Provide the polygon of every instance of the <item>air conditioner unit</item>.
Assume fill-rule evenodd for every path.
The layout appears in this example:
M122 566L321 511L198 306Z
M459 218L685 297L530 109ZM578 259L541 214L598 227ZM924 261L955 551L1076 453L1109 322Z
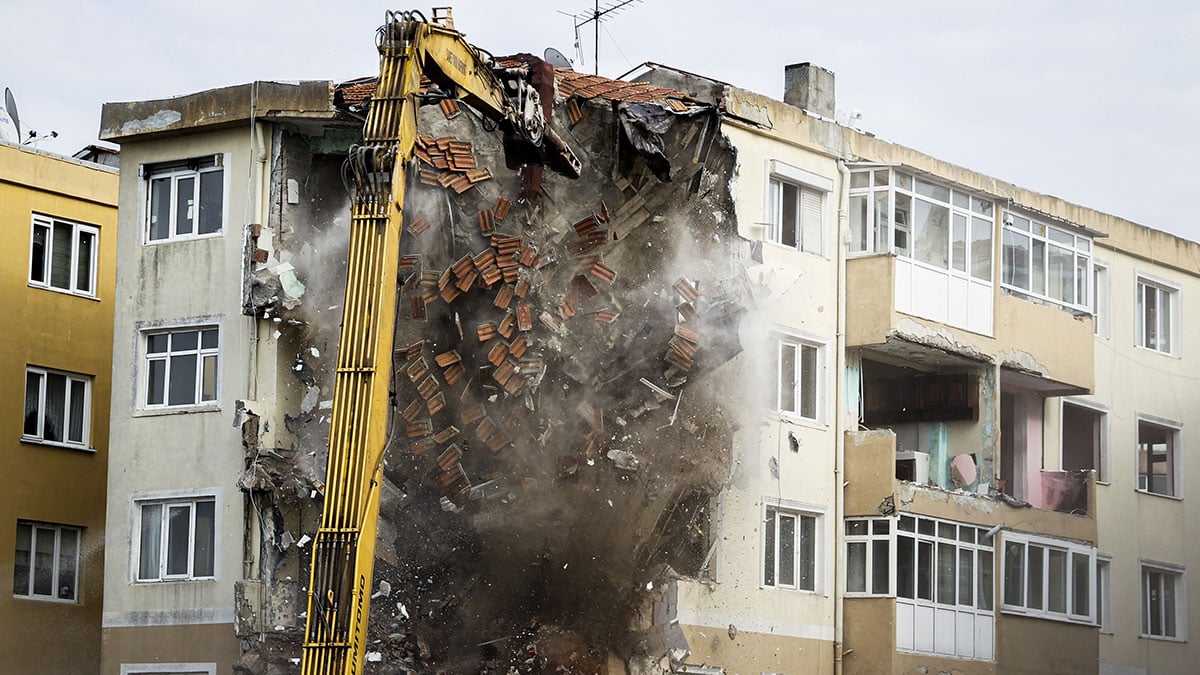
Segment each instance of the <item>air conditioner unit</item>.
M928 453L913 451L897 451L896 456L896 475L897 479L910 481L919 484L927 484L929 480L929 457Z

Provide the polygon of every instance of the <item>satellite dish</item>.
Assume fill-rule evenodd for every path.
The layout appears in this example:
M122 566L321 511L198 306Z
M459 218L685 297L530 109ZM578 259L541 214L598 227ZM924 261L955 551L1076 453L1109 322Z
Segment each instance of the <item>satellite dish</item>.
M20 144L20 138L19 117L16 104L15 99L10 89L6 87L5 92L5 105L0 111L0 142L16 144Z
M544 60L552 65L556 67L563 68L569 70L573 70L573 65L569 59L558 50L552 47L547 47L544 52Z

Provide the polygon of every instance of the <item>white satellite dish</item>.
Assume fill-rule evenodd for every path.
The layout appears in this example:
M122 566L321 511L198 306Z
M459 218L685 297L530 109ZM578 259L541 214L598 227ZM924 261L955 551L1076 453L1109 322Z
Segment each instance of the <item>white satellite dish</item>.
M19 117L17 110L15 99L10 89L6 87L5 92L5 104L0 110L0 142L15 144L20 144L20 138Z
M560 51L552 47L547 47L544 52L544 60L554 66L570 70L573 69L573 65L569 59Z

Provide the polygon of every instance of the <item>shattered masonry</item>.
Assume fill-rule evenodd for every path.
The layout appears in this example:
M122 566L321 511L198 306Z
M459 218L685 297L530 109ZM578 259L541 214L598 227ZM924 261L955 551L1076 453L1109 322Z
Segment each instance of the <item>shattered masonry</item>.
M737 329L747 301L740 269L751 256L750 243L738 237L729 187L736 157L718 130L717 110L671 90L559 71L554 124L584 163L583 176L574 181L529 168L507 169L501 139L461 103L425 107L407 200L394 361L394 414L385 470L367 672L598 672L623 661L631 672L652 670L687 651L672 618L674 575L703 576L712 551L710 511L730 469L733 426L717 386L699 387L740 351ZM298 255L291 265L259 265L250 277L248 310L273 320L298 354L294 372L303 393L288 427L293 447L264 449L253 410L246 415L247 474L238 485L256 500L249 516L265 520L260 580L239 585L239 634L243 639L242 673L287 672L302 640L306 544L319 514L333 357L336 352L339 259L346 249L335 223L347 204L333 178L338 155L318 153L298 136L285 135L280 162L310 170L325 204L278 207L275 224ZM357 82L338 91L346 110L360 110L371 82Z

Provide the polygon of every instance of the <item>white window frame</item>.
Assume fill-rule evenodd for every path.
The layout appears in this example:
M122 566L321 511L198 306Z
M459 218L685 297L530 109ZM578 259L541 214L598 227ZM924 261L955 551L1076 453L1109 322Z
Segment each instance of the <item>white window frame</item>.
M1092 238L1071 228L1053 225L1011 209L1004 209L1003 214L1002 249L1006 238L1026 238L1027 250L1025 265L1030 286L1024 287L1006 281L1011 263L1002 254L1001 267L1001 284L1003 288L1020 295L1031 297L1078 312L1090 314L1095 312L1092 262L1094 247ZM1052 249L1067 250L1071 257L1072 300L1054 298L1050 294L1050 254ZM1033 260L1034 252L1034 242L1040 243L1042 250L1041 291L1036 290ZM1080 301L1080 294L1087 296Z
M1097 620L1101 634L1113 634L1112 581L1112 555L1097 552L1096 572L1097 584L1097 594L1096 609L1098 613Z
M1099 429L1097 465L1095 469L1097 483L1108 484L1111 479L1111 470L1109 456L1109 416L1110 411L1107 407L1092 402L1071 398L1061 398L1060 402L1059 419L1059 467L1064 466L1064 445L1065 425L1063 421L1066 406L1070 405L1090 411L1101 416Z
M1092 276L1093 284L1092 292L1093 304L1092 312L1094 317L1094 335L1108 339L1111 335L1111 280L1110 267L1108 263L1093 258L1092 265L1093 272Z
M26 430L23 423L21 441L26 442L87 450L91 449L91 435L90 420L92 412L92 392L93 376L33 366L27 366L24 386L27 406L29 401L29 378L31 374L39 376L39 389L37 393L36 424L37 428L31 433ZM66 377L65 399L63 403L63 427L61 440L47 439L44 423L47 404L47 388L48 378L52 375ZM83 408L81 424L81 440L73 441L68 438L72 424L75 420L71 418L71 389L76 386L83 386Z
M990 657L972 654L937 651L938 638L932 637L933 649L927 650L915 646L911 649L896 647L901 652L931 654L991 662L995 660L995 632L994 619L997 608L994 592L995 564L995 549L987 535L989 529L977 524L960 522L902 512L897 520L894 546L896 562L894 585L897 605L908 605L917 608L930 608L934 611L947 610L955 612L955 631L959 614L974 615L968 621L973 625L981 616L993 621ZM953 546L955 603L942 602L938 586L938 545ZM900 538L912 539L911 596L901 594L900 563ZM963 579L960 566L964 550L971 552L972 570L969 582L971 589L971 604L961 604ZM922 544L930 547L929 598L920 597L920 564ZM946 535L945 528L955 527L953 536ZM984 590L990 602L982 602ZM990 564L985 565L984 558L990 558ZM932 531L924 526L932 523Z
M1174 499L1183 499L1183 475L1182 464L1184 456L1183 451L1183 423L1143 414L1135 414L1134 486L1138 493ZM1169 431L1169 448L1167 461L1170 469L1171 491L1167 493L1150 490L1150 484L1148 478L1143 485L1142 456L1140 426L1144 423Z
M140 362L142 370L138 393L137 408L144 411L173 410L192 408L217 408L220 400L222 381L221 373L222 355L222 324L214 322L147 327L139 331ZM190 402L170 404L171 357L176 356L194 356L196 360L194 399ZM156 362L163 362L162 402L151 402L152 391L151 372ZM197 343L196 348L173 350L173 335L197 331ZM210 357L215 357L216 361L213 371L212 398L204 398L205 381L204 376L204 361ZM167 351L151 351L151 339L164 335L168 336ZM216 330L216 346L204 346L204 332Z
M1179 327L1181 314L1180 299L1180 290L1178 286L1138 272L1135 287L1136 328L1135 343L1137 347L1168 355L1178 355L1179 351L1178 346L1180 331ZM1166 320L1162 319L1162 310L1156 311L1155 320L1156 336L1151 340L1147 334L1147 308L1144 303L1146 292L1152 289L1155 293L1156 307L1161 307L1165 299L1168 310Z
M31 221L28 275L28 284L33 287L90 298L97 298L97 266L99 259L100 231L97 227L60 218L34 213ZM54 238L53 233L56 225L62 225L70 228L70 253L68 259L68 282L66 286L53 285ZM82 261L80 241L82 235L90 235L93 243L86 262L89 274L84 287L79 284L79 272ZM40 273L41 279L35 278L34 259L34 250L38 228L44 228L47 233L42 258Z
M847 597L895 597L896 546L895 542L897 518L891 517L876 517L874 518L848 518L844 519L845 580L843 586ZM864 551L862 559L864 567L862 571L864 586L864 590L851 590L850 586L852 557L850 551L853 546L862 546ZM881 564L885 570L885 588L879 589L875 587L875 571ZM851 534L852 524L865 523L866 533ZM887 545L883 561L879 560L876 544L882 542Z
M139 168L144 196L141 223L141 236L143 245L150 245L223 236L228 220L229 175L225 170L227 162L225 154L212 154L182 160L143 164ZM214 231L200 234L199 211L202 175L221 171L220 184L221 199L220 210L220 226ZM167 234L163 237L152 237L155 215L153 211L154 185L155 180L170 180L170 192L167 205L168 213ZM177 233L179 181L194 179L192 196L193 202L192 233Z
M823 567L824 518L825 514L822 508L793 501L774 498L764 498L760 518L760 553L758 569L760 588L811 594L821 594L824 590ZM794 584L784 584L779 581L780 562L779 547L780 542L778 525L780 517L795 517L793 552L793 566ZM802 529L800 525L802 517L813 520L812 535L811 588L800 587L800 580L802 575L800 554ZM767 544L768 522L774 526L775 540L773 552L774 565L772 581L767 579Z
M1009 614L1017 614L1035 618L1091 625L1096 625L1096 604L1098 599L1097 552L1093 546L1065 540L1005 531L1003 535L1003 554L1000 567L1001 587L1000 599L1002 612ZM1049 562L1051 551L1065 555L1065 567L1063 580L1064 610L1060 612L1049 608L1051 567ZM1030 607L1030 597L1031 581L1029 571L1030 550L1036 548L1041 550L1041 570L1039 607ZM1084 559L1087 571L1087 612L1077 612L1075 592L1075 563L1080 556ZM1015 547L1020 547L1020 603L1009 603L1009 556L1014 554Z
M1141 559L1139 563L1139 638L1182 642L1186 642L1188 637L1187 618L1187 586L1186 567L1177 564ZM1174 635L1151 633L1147 620L1150 610L1151 597L1147 594L1151 572L1173 580L1175 609L1174 614L1175 628ZM1164 613L1160 620L1166 617Z
M131 581L137 583L158 583L178 581L209 580L218 578L220 563L219 543L221 530L220 495L215 491L165 496L140 496L132 499L131 526L131 562L130 573ZM187 569L185 573L167 574L167 567L170 539L170 507L189 507ZM212 575L195 575L197 503L213 503L212 532ZM146 514L144 508L159 506L157 575L142 577L143 520Z
M832 180L776 160L770 160L767 167L768 173L766 201L766 226L765 241L784 248L801 251L824 257L828 204L833 185ZM783 243L783 184L796 187L796 201L795 246ZM811 200L806 203L806 199L817 200L817 213L813 215ZM817 218L814 224L811 218Z
M824 401L826 385L826 354L825 343L788 333L777 332L772 335L772 344L774 348L773 362L771 366L774 377L774 387L772 409L780 414L795 419L819 424L825 421ZM793 350L793 370L791 377L793 383L791 395L793 408L784 408L784 351L789 348ZM805 393L805 373L803 369L803 356L805 348L812 350L815 369L812 378L813 391ZM811 402L811 415L805 414L805 402Z
M80 551L82 547L83 528L73 526L25 520L17 520L17 527L26 526L31 527L29 575L26 585L27 593L18 593L15 587L16 581L14 573L13 598L75 604L80 602L79 578L80 574ZM59 597L58 592L50 595L37 594L33 588L37 565L36 560L38 529L54 531L53 562L51 572L54 587L58 588L60 572L61 556L60 552L62 533L66 531L74 531L76 538L73 566L74 570L74 579L72 583L73 596L68 598Z

